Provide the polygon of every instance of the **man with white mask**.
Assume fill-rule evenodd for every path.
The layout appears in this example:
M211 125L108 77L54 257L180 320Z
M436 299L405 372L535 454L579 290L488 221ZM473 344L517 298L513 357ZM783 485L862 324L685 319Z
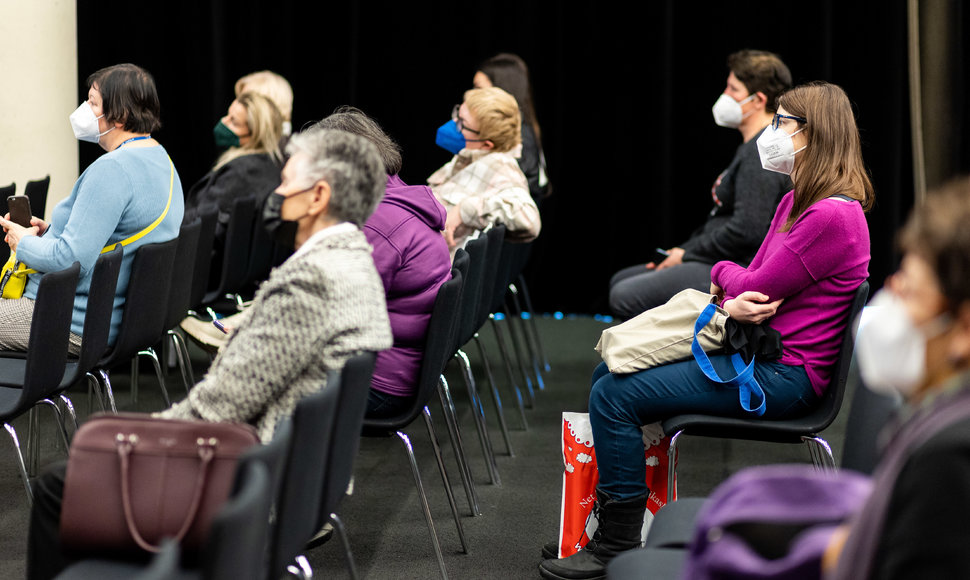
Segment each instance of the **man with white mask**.
M762 168L756 142L772 121L776 96L791 87L791 73L777 55L765 51L743 50L728 56L729 73L724 91L714 104L712 111L716 125L739 130L743 140L730 163L717 177L711 190L713 204L706 222L678 246L658 251L658 260L625 268L614 274L610 282L609 308L617 317L628 318L664 303L675 293L686 288L707 289L713 264L724 259L744 265L749 263L765 235L778 201L792 186L788 177Z

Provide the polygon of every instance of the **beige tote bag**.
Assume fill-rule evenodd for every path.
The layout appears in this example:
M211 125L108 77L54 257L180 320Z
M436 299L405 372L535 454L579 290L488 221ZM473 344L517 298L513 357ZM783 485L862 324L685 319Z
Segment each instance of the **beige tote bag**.
M703 309L716 299L713 295L693 289L686 289L672 296L667 303L649 310L616 326L604 330L595 348L613 374L631 373L667 363L692 358L691 346L694 336L694 325ZM710 322L698 334L698 340L705 353L721 349L726 336L725 324L729 314L718 306Z

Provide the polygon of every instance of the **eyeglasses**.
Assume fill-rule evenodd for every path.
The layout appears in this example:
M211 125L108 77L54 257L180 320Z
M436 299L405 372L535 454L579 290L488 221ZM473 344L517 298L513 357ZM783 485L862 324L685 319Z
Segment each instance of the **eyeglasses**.
M459 115L460 105L456 104L452 111L451 118L456 124L460 133L463 130L467 130L477 135L477 134L481 133L479 131L466 126L463 121Z
M807 119L803 117L790 115L784 115L776 113L773 117L771 124L772 128L776 130L778 129L783 119L791 119L796 121L800 123L807 123Z

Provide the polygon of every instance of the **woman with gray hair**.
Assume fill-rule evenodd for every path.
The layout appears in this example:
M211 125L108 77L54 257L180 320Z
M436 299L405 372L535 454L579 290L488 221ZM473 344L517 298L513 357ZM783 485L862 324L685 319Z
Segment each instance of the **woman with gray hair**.
M298 250L272 273L256 294L253 304L215 360L205 378L191 390L188 398L157 415L164 418L197 419L213 422L246 422L255 426L262 442L270 441L279 422L290 415L299 399L326 386L328 371L341 368L349 357L361 351L381 351L392 344L382 285L371 258L370 247L359 228L383 196L385 176L376 148L364 138L337 131L315 130L292 137L287 147L290 158L282 171L282 183L273 194L281 221L293 235ZM27 555L28 578L52 578L71 561L61 553L58 534L65 463L59 463L36 480Z

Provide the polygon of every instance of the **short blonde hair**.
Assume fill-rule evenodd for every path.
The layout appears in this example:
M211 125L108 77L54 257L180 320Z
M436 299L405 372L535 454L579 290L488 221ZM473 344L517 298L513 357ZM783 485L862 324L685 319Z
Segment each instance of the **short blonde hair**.
M464 94L464 103L478 122L478 138L491 141L494 145L494 152L508 152L521 143L521 116L517 102L511 94L497 87L487 87L489 88L471 89Z
M255 92L269 98L277 107L282 115L284 122L291 122L293 102L293 91L288 81L280 75L269 70L265 70L248 74L238 79L235 85L235 96L239 97L243 92Z

